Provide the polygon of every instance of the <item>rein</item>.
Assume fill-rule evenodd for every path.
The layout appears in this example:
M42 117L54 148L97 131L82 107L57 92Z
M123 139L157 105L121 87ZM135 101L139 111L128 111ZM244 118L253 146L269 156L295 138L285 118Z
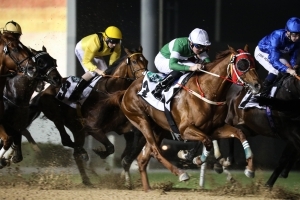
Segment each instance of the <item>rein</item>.
M102 77L115 78L125 79L129 81L133 81L137 78L131 78L118 76L110 75L105 75ZM128 59L135 55L141 54L143 53L135 53L131 54L131 55L127 57L126 62L127 62L126 64L128 67L129 62L128 64ZM135 72L131 69L133 73Z
M230 82L237 85L244 86L247 84L242 80L237 72L237 69L233 66L235 66L234 62L237 57L241 55L250 55L250 53L243 52L236 55L234 55L232 54L230 59L230 63L229 63L227 68L233 70L237 78L237 81L235 81L226 77L210 72L209 72L205 70L199 69L196 71L200 71L208 74L222 79ZM208 103L214 105L225 105L226 103L226 101L221 102L217 102L209 100L210 99L205 98L205 95L200 86L198 79L196 79L196 84L200 94L194 91L179 83L177 83L180 87L184 89L191 94ZM248 71L248 70L244 72L244 73Z

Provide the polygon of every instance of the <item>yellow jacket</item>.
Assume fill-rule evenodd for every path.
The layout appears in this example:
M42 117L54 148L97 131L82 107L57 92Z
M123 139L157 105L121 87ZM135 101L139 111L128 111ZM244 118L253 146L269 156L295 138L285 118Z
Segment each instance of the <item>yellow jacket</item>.
M99 52L101 45L98 35L96 34L89 35L83 38L81 41L82 51L83 49L84 53L82 60L84 67L90 71L94 71L97 67L92 62L93 58L98 57L110 55L109 66L111 66L116 60L120 58L121 52L121 48L120 44L118 44L114 47L114 51L112 52L105 41L106 37L105 38L105 34L101 33L103 36L103 45L104 45L101 51Z

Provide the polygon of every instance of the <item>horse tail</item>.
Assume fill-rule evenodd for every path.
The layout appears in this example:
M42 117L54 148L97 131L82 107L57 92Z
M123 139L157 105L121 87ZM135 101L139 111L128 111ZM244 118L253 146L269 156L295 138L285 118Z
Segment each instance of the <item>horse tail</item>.
M39 106L39 100L41 96L41 93L37 94L31 101L29 107L29 114L28 123L27 127L30 126L33 121L40 115L41 111L40 107Z
M85 127L86 132L91 132L95 131L95 127L101 127L102 130L106 129L109 126L115 122L121 121L123 122L126 118L122 113L120 110L120 106L121 104L122 98L126 90L122 91L118 91L110 94L106 94L106 96L102 100L98 101L94 108L90 111L88 116L84 119Z
M126 90L120 90L122 91L118 91L111 94L109 94L108 98L105 99L105 105L108 106L116 106L120 107L122 99Z

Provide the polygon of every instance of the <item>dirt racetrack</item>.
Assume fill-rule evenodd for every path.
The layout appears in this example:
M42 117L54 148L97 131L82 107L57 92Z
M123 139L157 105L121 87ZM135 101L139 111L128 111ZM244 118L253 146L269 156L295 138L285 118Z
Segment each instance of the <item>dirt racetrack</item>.
M193 200L197 199L210 200L218 200L235 199L252 200L273 199L273 198L253 196L229 196L223 195L221 196L199 191L170 191L156 190L146 193L140 190L128 190L106 189L87 189L79 188L81 189L61 190L42 190L38 189L22 188L10 188L6 189L0 189L0 199L4 199L13 200L22 199L26 200L33 199L49 200L47 199L64 200L83 200L87 199L92 200L97 199L116 199L120 200L143 199L153 199L176 200Z

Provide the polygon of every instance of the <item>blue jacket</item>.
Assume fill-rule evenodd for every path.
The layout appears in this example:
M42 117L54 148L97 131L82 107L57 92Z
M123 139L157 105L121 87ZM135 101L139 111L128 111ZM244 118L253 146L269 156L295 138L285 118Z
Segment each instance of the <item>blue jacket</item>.
M270 63L272 64L274 68L281 72L286 72L287 66L286 66L279 61L279 58L280 60L282 54L288 54L291 56L290 59L290 64L295 67L298 52L300 45L299 41L295 43L291 41L290 41L288 37L286 37L286 30L284 29L274 30L270 35L265 36L259 43L258 46L261 51L269 54L268 58Z

